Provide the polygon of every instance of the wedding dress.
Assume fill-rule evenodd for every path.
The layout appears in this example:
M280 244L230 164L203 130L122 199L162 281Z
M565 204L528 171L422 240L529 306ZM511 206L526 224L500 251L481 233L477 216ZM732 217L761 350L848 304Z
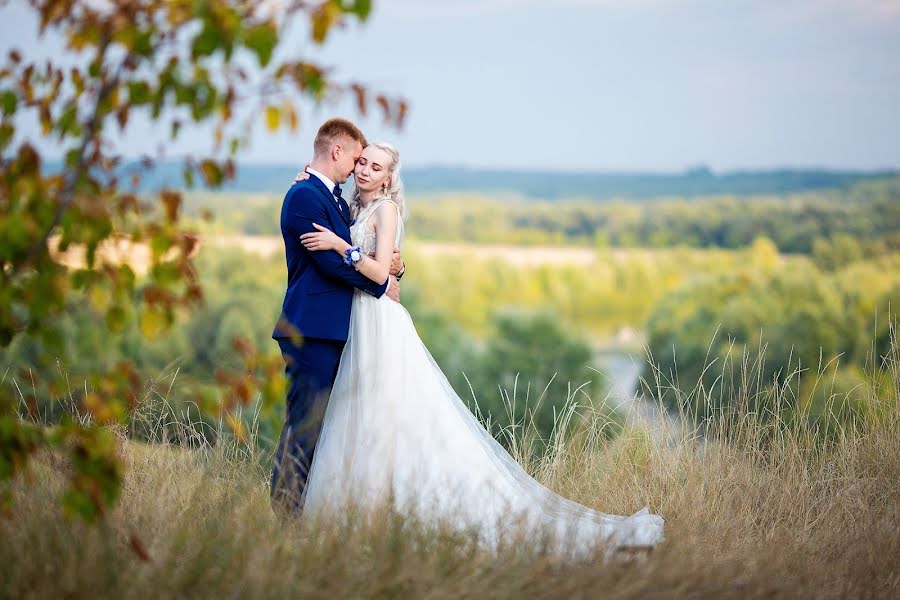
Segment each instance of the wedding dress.
M353 296L349 334L324 418L304 495L302 518L344 516L348 503L356 507L375 507L389 499L398 510L476 532L489 545L497 545L509 531L544 533L559 541L571 552L589 552L600 543L606 551L625 546L654 545L662 539L664 520L645 508L627 517L600 513L560 496L533 479L488 432L458 396L418 336L406 308L384 296L378 299L357 290ZM363 208L351 228L352 242L367 253L375 251L375 233L368 225L369 216L387 199L380 199ZM402 240L402 220L398 219L397 248Z

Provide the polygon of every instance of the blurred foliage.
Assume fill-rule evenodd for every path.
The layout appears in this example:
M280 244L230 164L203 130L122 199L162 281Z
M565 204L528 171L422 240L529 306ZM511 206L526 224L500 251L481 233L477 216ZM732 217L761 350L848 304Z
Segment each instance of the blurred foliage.
M272 325L277 318L284 287L283 259L280 255L264 258L234 249L202 248L194 261L204 290L204 309L176 313L173 327L153 340L145 338L137 321L129 321L121 332L109 332L79 294L73 294L65 313L52 321L74 363L66 369L67 378L76 382L118 364L132 364L143 387L128 420L128 433L136 438L176 443L215 442L217 420L222 419L223 391L217 386L220 373L240 372L245 359L232 342L236 337L262 350L260 363L269 367L257 380L277 402L263 403L258 397L243 407L242 428L254 427L261 446L270 448L278 436L283 418L284 378L277 346L270 339ZM474 408L476 403L483 417L499 427L521 426L527 419L545 440L551 435L554 412L558 414L569 398L601 408L604 383L598 373L591 370L592 350L589 338L570 327L551 313L525 309L512 310L499 303L488 306L490 327L478 337L424 298L434 293L416 282L404 280L403 298L422 339L462 399ZM52 397L57 400L44 408L43 419L51 423L61 417L66 407L66 388L61 394L24 372L13 376L15 384L33 386L37 397ZM22 335L0 357L0 365L27 365L40 349L36 340ZM190 423L193 430L185 437L184 428L163 424ZM609 411L610 423L618 422L618 416Z
M117 424L143 439L192 443L169 425L186 420L208 442L223 421L239 441L253 426L264 440L277 437L284 389L280 358L268 338L284 286L283 261L216 249L197 252L197 231L276 234L279 198L191 195L168 189L140 197L125 190L139 187L157 157L147 156L133 169L111 150L136 118L148 119L174 140L197 123L213 132L210 155L186 160L179 185L216 187L235 175L235 158L255 126L294 130L299 124L298 101L321 101L352 93L362 114L373 102L394 125L404 122L406 102L374 94L357 82L335 83L324 67L302 60L277 61L275 52L292 17L308 20L310 38L317 44L348 18L366 19L371 2L290 3L276 17L259 2L170 1L89 3L66 0L31 0L42 29L64 37L68 56L39 64L12 50L0 70L0 480L23 473L30 456L44 448L66 450L72 472L63 507L72 514L96 519L118 495L122 471L110 431L96 424ZM610 336L625 327L646 328L658 373L679 377L672 387L704 386L716 400L694 414L704 418L737 400L765 413L763 388L781 386L810 417L831 419L829 405L841 398L836 419L852 424L876 383L866 368L892 346L888 315L900 294L900 178L881 178L831 190L796 192L780 178L774 187L782 196L650 198L637 202L522 202L462 196L434 201L414 200L408 230L418 239L521 244L579 244L597 250L591 263L523 266L478 249L434 255L408 247L404 296L424 340L459 393L504 427L532 419L543 437L576 386L596 402L604 384L588 369L596 336ZM63 153L62 168L49 168L34 143L22 137L21 119L36 119L43 137ZM759 381L749 386L725 370L739 369L748 361L759 366ZM132 245L147 252L143 271L118 255ZM827 389L803 370L816 368L829 377ZM708 172L690 176L708 193ZM678 395L662 399L683 410ZM223 214L210 223L207 207ZM135 419L143 410L155 419Z
M476 338L444 313L429 306L417 284L412 284L404 288L402 301L412 317L421 338L457 393L489 428L495 426L510 433L517 429L534 430L544 443L550 439L554 425L568 404L593 407L594 414L605 413L610 424L606 433L611 435L622 422L622 416L605 404L606 383L598 371L590 369L595 360L590 338L567 326L554 313L495 305L490 308L490 327L483 338ZM501 441L510 441L510 435L501 435Z
M119 469L103 467L105 461L115 464L114 445L78 419L37 434L34 423L57 423L59 399L67 396L68 414L87 415L87 423L121 423L136 406L142 383L133 362L143 339L157 339L173 325L179 312L202 305L203 294L192 259L197 239L181 222L182 195L168 188L160 191L151 202L126 191L126 183L136 187L156 158L147 154L130 174L115 149L117 137L126 135L137 117L177 141L184 128L201 125L213 132L210 155L185 160L182 183L190 188L196 180L214 188L235 175L234 158L261 117L269 130L298 128L298 101L323 101L343 92L355 95L359 112L376 103L391 123L400 124L406 112L406 102L372 94L359 82L335 83L322 66L299 59L273 60L284 31L295 18L308 20L311 40L321 45L331 29L349 18L366 19L371 1L292 3L275 12L264 1L122 0L108 4L68 0L30 0L41 31L62 38L67 52L44 61L32 61L26 51L10 50L0 73L0 351L21 341L19 375L0 387L0 413L3 423L0 477L12 477L40 447L66 447L76 474L64 505L72 512L91 519L118 495ZM252 344L240 338L215 340L209 357L220 357L229 343L239 353L234 373L221 368L215 373L228 421L238 427L232 411L248 405L256 390L266 394L271 390L256 378L270 379ZM139 279L133 267L116 258L118 248L135 243L149 250L147 274ZM37 147L52 147L64 157L61 169L48 169ZM222 308L224 336L243 329L242 318ZM23 122L38 122L43 145L24 137ZM119 336L136 351L115 356L106 346ZM77 385L71 385L66 369L75 364L85 368ZM94 352L70 346L85 339L95 344ZM30 421L16 418L24 404ZM19 377L31 383L30 389L18 387Z
M654 369L645 373L650 389L672 408L699 420L714 419L743 401L749 410L776 419L801 417L823 421L823 429L850 423L872 397L874 383L869 374L886 359L900 295L900 254L895 253L868 260L858 260L836 270L822 271L813 264L786 262L773 268L757 256L728 274L699 274L659 301L647 322L648 343ZM780 390L779 396L786 400L782 406L771 406L771 390Z
M814 255L822 268L856 259L876 256L900 249L900 178L894 177L856 183L846 189L816 191L775 196L710 196L690 198L648 198L624 201L587 201L570 198L551 201L525 201L520 198L462 193L427 196L414 189L410 189L410 219L407 226L410 238L419 240L524 245L576 245L603 248L637 247L650 248L671 248L678 247L743 249L760 236L772 240L781 252ZM282 195L259 193L194 193L186 195L185 214L197 219L196 226L203 232L279 235L277 217ZM272 176L289 183L293 173L273 171ZM216 222L208 223L199 218L210 209L216 213Z
M426 250L411 242L404 251L405 260L414 276L409 283L417 287L430 308L443 314L477 337L485 337L492 326L492 313L495 308L509 306L538 311L550 311L567 327L593 337L611 337L624 327L641 328L656 302L668 292L698 272L730 273L745 260L746 253L727 250L662 249L598 249L587 263L577 256L570 263L516 264L518 251L514 248L493 251L488 247L473 246L461 249L448 247ZM776 250L775 260L808 262L802 257L779 257Z
M856 184L846 190L821 191L779 196L668 198L605 202L568 201L542 202L505 201L470 195L449 196L432 202L413 199L408 231L418 239L520 244L575 244L605 247L650 247L743 248L761 236L770 238L782 252L811 254L816 243L856 238L861 256L872 256L900 248L900 178L888 178Z

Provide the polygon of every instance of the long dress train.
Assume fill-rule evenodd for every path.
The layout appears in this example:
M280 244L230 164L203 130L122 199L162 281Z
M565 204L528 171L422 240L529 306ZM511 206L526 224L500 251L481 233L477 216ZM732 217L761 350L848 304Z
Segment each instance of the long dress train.
M562 497L536 481L517 463L481 424L455 392L417 334L409 314L401 304L357 291L353 299L349 338L343 354L326 412L303 500L305 519L328 512L339 518L348 504L373 507L390 498L398 510L414 512L419 517L439 519L470 530L474 527L489 546L498 543L509 531L542 532L564 543L569 552L589 552L600 543L607 552L622 546L653 545L662 540L664 520L645 508L629 516L607 515ZM368 218L386 199L381 199L362 210L351 230L352 241L366 252L374 251L375 233L367 227ZM396 242L399 247L403 232L400 220Z

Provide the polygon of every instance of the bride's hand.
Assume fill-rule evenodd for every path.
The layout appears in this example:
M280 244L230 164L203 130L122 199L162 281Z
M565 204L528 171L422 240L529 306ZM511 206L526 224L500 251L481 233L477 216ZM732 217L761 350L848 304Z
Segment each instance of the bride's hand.
M309 163L307 163L302 171L298 172L298 173L291 185L293 185L301 181L306 180L310 178L310 174L304 170L309 167Z
M343 240L330 230L315 223L312 225L319 231L302 234L300 238L301 242L306 249L311 251L332 250L338 249L339 243Z

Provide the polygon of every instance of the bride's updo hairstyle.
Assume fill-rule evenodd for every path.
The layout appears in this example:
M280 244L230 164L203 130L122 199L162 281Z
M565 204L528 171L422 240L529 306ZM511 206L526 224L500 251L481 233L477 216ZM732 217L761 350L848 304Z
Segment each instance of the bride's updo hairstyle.
M404 188L400 172L400 158L399 151L392 144L385 142L372 143L368 146L373 146L383 151L389 155L391 159L391 163L387 167L389 173L389 177L384 186L379 191L379 198L389 198L397 204L400 210L401 220L406 221L408 213L405 201ZM359 211L359 191L354 182L354 189L349 203L352 215L357 215Z

